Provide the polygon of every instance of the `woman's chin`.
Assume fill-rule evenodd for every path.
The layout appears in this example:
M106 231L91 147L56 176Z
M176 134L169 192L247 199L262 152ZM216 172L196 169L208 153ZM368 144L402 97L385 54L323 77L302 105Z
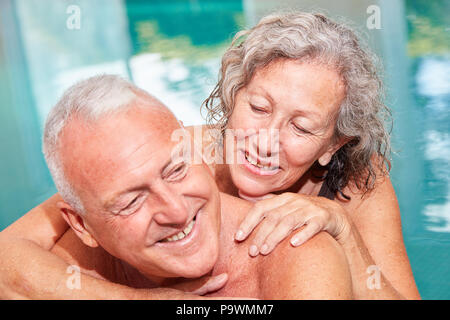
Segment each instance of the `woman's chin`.
M257 181L239 178L234 183L239 191L239 196L244 199L251 200L247 198L264 198L268 194L274 192L275 190L273 185L266 185Z

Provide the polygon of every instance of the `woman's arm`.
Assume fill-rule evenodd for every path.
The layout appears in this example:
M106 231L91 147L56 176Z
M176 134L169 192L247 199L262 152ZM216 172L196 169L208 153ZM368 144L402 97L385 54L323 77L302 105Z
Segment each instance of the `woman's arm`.
M55 194L44 202L31 210L0 233L0 237L5 238L20 238L28 240L35 243L43 249L47 250L51 250L60 237L70 228L63 218L56 204L57 202L62 200L59 194Z
M82 290L73 289L65 284L71 274L68 270L69 265L62 259L50 252L56 243L69 228L55 204L62 199L56 194L29 212L0 233L0 299L153 299L158 298L165 299L187 297L192 298L197 296L184 294L180 291L171 289L145 290L136 289L95 278L81 273L79 278L82 284Z
M137 289L103 280L81 273L79 275L80 290L66 285L72 275L73 270L69 269L69 264L50 251L64 234L68 230L68 226L62 217L56 205L57 201L61 200L60 195L55 195L29 212L13 224L0 233L0 299L197 299L202 298L195 294L202 295L219 289L227 282L227 276L207 277L178 286L177 290L169 288L145 289ZM193 293L186 293L182 291L188 291Z
M414 299L420 299L410 265L403 239L399 206L390 180L387 176L379 179L374 190L361 199L361 195L355 194L351 196L353 200L349 202L346 208L351 226L349 236L340 242L345 252L351 266L352 276L361 278L359 288L354 288L362 298L376 298L387 299L391 292L393 299L396 293L399 298ZM380 289L377 285L377 276L381 278Z
M73 270L68 269L69 265L57 256L39 247L34 242L18 238L8 238L0 237L0 299L199 299L199 296L168 288L150 289L137 289L117 284L79 273L78 283L80 283L79 289L75 286L68 285L71 281L70 277L73 276Z

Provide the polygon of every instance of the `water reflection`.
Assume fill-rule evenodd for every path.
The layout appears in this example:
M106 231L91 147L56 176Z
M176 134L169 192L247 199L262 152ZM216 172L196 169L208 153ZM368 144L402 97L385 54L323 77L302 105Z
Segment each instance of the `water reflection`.
M416 76L417 87L418 95L424 98L424 132L425 156L429 163L430 170L430 174L427 179L429 197L425 206L423 213L428 217L427 230L435 232L450 232L450 146L450 132L449 128L450 118L450 111L448 110L450 99L450 61L436 58L425 58L420 63Z
M66 0L59 1L47 0L19 0L14 2L17 19L20 26L26 61L29 70L36 107L39 113L41 126L50 108L55 104L63 91L73 82L98 73L116 73L128 77L127 62L131 54L131 43L128 31L128 23L124 0L101 0L97 1L81 0L74 1ZM80 11L80 29L69 29L66 24L71 14L66 12L69 5L77 5Z
M133 79L136 84L142 88L153 94L170 108L178 118L182 120L185 125L192 125L203 124L204 120L201 116L199 107L206 96L212 91L220 64L220 58L211 58L201 65L190 65L179 58L175 58L166 60L158 53L145 53L133 57L130 61L130 66Z
M130 33L133 43L134 57L130 60L131 74L135 83L155 95L161 100L187 125L194 125L206 123L200 114L200 105L212 90L217 80L221 56L229 44L234 33L240 29L244 24L241 1L225 1L221 2L205 1L158 1L145 2L132 0L127 2L127 8Z

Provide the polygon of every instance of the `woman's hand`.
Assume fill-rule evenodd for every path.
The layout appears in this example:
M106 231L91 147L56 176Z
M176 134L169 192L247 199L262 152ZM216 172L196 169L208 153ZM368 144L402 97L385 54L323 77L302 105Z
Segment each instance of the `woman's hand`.
M175 285L169 285L170 288L180 290L184 292L193 294L201 296L217 291L224 287L228 279L228 275L225 273L223 273L218 275L214 276L207 275L197 279L184 281Z
M332 235L337 241L342 243L350 233L350 225L344 208L334 201L322 197L305 195L294 193L284 193L284 194L256 202L241 224L239 229L235 236L236 241L244 241L259 223L261 225L254 238L249 250L250 256L256 256L260 253L264 255L268 254L285 238L293 231L305 226L291 238L290 243L295 247L300 245L322 230L326 231Z

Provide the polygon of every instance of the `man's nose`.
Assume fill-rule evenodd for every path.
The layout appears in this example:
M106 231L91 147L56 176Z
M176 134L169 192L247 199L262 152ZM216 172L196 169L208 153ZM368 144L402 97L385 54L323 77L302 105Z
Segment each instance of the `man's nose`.
M170 186L166 186L162 182L161 185L154 191L156 195L155 204L155 209L154 213L153 218L158 224L162 225L166 225L181 226L185 225L189 218L189 214L183 195L173 190Z

